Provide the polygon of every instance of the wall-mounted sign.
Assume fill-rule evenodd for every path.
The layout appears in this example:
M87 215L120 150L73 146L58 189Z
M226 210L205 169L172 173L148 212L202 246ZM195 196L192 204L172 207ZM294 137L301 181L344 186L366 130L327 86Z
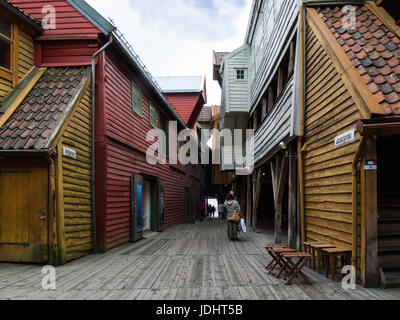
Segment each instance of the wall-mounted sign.
M367 160L369 161L365 161L364 166L364 170L377 170L377 161L373 160Z
M341 147L355 141L355 130L353 129L335 138L335 148Z
M73 159L76 159L77 158L77 154L75 150L65 147L63 147L63 156Z

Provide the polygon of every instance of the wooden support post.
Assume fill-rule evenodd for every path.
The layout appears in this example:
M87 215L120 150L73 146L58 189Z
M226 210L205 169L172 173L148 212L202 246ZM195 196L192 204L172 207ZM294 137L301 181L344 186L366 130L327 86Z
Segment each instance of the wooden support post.
M64 187L63 180L64 176L63 171L63 153L62 149L63 143L61 139L57 147L56 177L56 219L57 223L58 255L58 264L61 265L65 264L67 260L66 255L66 242L65 223L64 200Z
M253 219L252 224L254 231L256 231L257 225L257 218L259 201L261 190L261 186L262 180L261 182L262 174L262 168L261 168L257 170L255 175L254 176L254 188L253 186L254 194L254 202L253 215Z
M278 72L277 89L277 97L279 97L283 90L283 80L284 74L282 73L287 71L282 71L284 70L280 67L279 66Z
M295 60L295 48L294 41L292 41L290 45L289 58L288 74L291 75L291 74L294 70Z
M271 161L271 170L273 185L274 194L275 210L275 242L279 244L282 242L282 219L283 199L286 185L287 181L288 167L288 158L281 155L277 155L275 159Z
M247 202L246 221L246 225L249 226L251 225L252 221L252 199L252 177L250 174L247 178Z
M267 97L263 97L262 102L262 121L261 119L262 123L265 119L267 115L268 111L268 101Z
M361 173L361 197L362 227L362 244L363 268L362 282L365 287L377 287L379 282L378 261L378 213L377 170L365 170L364 164L362 164ZM365 161L373 160L377 161L376 146L376 141L372 138L368 138L366 142L365 151Z
M271 85L268 89L268 104L267 109L268 107L268 112L269 114L272 110L274 105L274 93L272 88Z
M295 249L297 246L297 185L297 172L296 155L295 148L292 143L289 147L289 188L288 221L288 244L290 248Z

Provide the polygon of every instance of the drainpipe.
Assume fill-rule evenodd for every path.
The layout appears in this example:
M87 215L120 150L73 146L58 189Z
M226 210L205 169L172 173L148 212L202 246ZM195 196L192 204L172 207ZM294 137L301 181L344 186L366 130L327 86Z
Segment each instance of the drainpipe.
M357 167L362 154L364 149L365 137L362 137L356 154L352 164L352 189L353 187L352 194L352 265L356 270L357 266L357 253L358 231L358 218L357 211L358 207L357 186Z
M96 118L95 119L96 106L96 58L110 46L113 42L113 35L111 30L109 37L109 41L95 53L93 54L91 66L92 72L92 133L91 159L92 172L91 177L92 207L93 234L94 242L94 253L97 253L97 235L96 212L96 204L95 171L95 167L96 163L95 158L95 144L96 132L95 128Z

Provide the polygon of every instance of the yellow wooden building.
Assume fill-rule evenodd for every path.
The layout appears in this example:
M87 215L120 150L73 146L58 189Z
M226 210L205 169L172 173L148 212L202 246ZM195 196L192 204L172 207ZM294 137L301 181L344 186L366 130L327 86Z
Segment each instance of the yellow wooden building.
M3 50L0 57L0 228L0 262L48 263L57 265L93 252L93 232L91 180L91 141L92 137L91 122L91 82L90 67L74 67L40 68L35 67L34 37L41 33L41 25L7 3L1 4L0 9L1 28L0 35Z
M353 265L357 268L359 279L363 285L376 287L381 279L384 285L390 273L400 269L400 179L397 161L399 153L400 73L400 33L395 21L384 8L371 1L346 8L342 5L322 6L306 6L301 9L305 24L301 23L304 65L302 69L303 87L301 137L299 143L300 193L301 199L302 241L322 241L352 249ZM343 18L348 14L354 14L356 18L353 25Z

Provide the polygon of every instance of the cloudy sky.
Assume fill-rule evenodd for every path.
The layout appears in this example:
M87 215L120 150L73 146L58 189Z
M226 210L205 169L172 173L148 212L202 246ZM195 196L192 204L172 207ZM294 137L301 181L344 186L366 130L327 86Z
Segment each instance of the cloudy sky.
M212 50L221 51L232 51L243 44L252 0L111 0L88 0L88 2L105 17L114 19L116 25L127 38L148 68L151 73L156 76L207 75L208 104L220 105L220 91L217 82L212 80Z

